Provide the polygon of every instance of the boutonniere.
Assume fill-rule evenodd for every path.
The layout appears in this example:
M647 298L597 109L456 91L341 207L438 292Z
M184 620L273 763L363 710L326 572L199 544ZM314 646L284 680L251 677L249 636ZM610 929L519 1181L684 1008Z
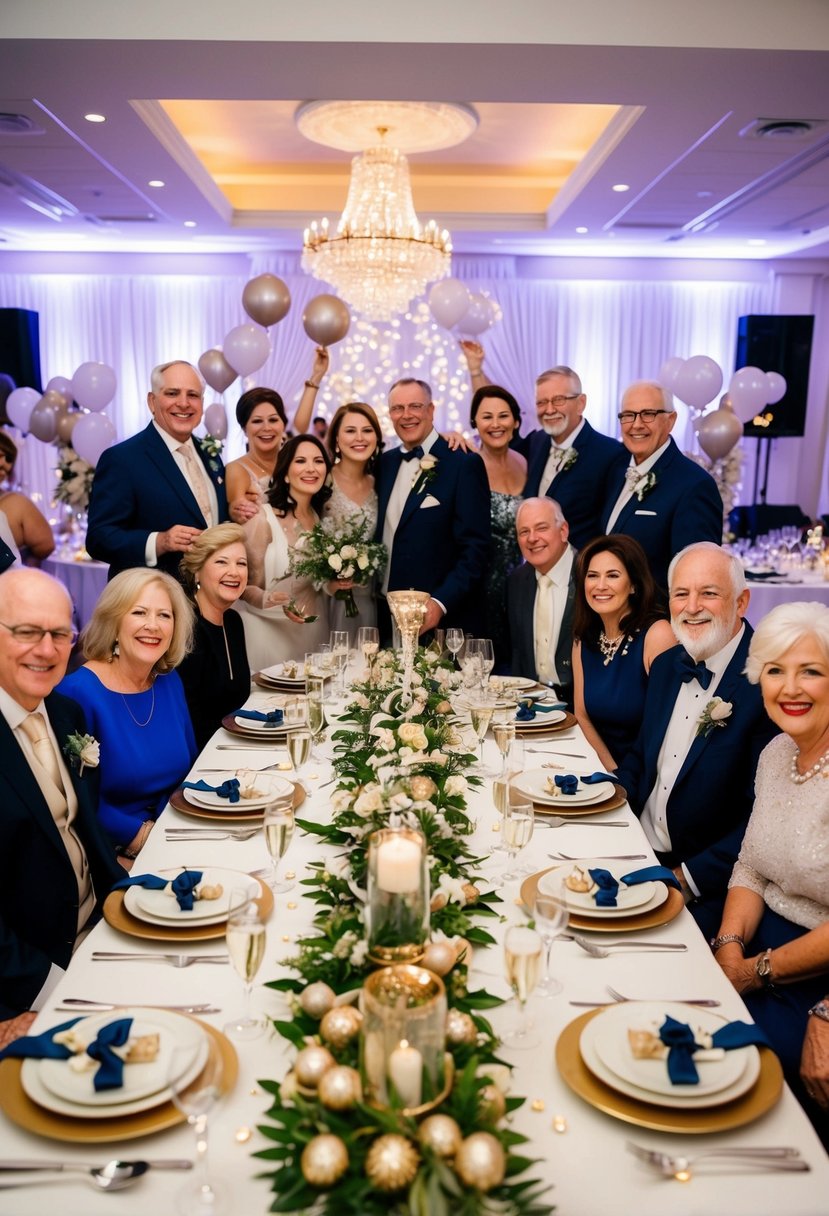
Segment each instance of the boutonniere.
M210 435L197 440L201 449L207 457L207 463L211 472L218 474L220 470L221 466L220 460L223 447L222 442L214 436Z
M725 701L719 697L714 697L706 705L697 723L696 737L707 737L715 727L725 727L733 708L732 703Z
M422 493L425 489L437 475L437 469L438 461L436 457L428 453L421 457L418 472L413 483L412 489L414 493L418 494Z
M78 770L81 777L85 767L93 768L98 767L100 759L100 744L93 736L75 731L67 737L63 750L68 760L70 767Z
M579 454L577 449L574 447L570 447L566 452L559 467L559 472L565 472L569 469L576 463Z
M641 480L637 485L634 492L640 504L648 493L653 490L657 483L657 476L653 471L649 471Z

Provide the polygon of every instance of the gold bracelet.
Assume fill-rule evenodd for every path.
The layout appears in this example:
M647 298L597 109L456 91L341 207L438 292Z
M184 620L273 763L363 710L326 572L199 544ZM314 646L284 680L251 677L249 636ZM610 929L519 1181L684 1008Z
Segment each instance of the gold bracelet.
M309 380L304 381L306 388L312 388L318 391L320 385L316 383Z

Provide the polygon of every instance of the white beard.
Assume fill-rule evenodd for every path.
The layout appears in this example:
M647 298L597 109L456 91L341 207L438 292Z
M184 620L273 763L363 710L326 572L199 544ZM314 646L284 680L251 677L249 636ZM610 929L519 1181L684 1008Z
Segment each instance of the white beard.
M704 634L693 634L679 618L672 616L671 623L674 633L680 643L695 661L707 660L720 651L733 637L737 617L730 621L714 618L710 620Z

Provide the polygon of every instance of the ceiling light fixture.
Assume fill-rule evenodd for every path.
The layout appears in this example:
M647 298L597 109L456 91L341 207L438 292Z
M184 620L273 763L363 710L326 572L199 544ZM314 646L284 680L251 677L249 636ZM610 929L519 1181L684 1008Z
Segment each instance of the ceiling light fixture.
M584 234L588 233L589 229L584 226L578 226L575 230L577 234Z
M326 282L357 311L372 320L388 320L406 310L413 299L423 293L427 285L450 274L452 245L449 232L431 219L424 227L418 218L412 196L408 159L402 150L419 151L453 145L473 131L478 117L466 106L427 103L323 102L301 107L296 116L299 131L318 142L360 152L352 161L347 201L335 231L331 231L327 218L304 229L302 263L304 271Z
M106 118L104 115L97 113L88 113L84 115L85 120L91 123L102 123L106 122Z
M613 191L619 193L623 193L629 191L630 187L628 184L620 183L615 184L611 187Z
M161 188L165 187L166 183L162 180L158 179L153 179L148 181L148 186L154 188Z
M188 220L183 222L183 226L189 228L195 228L197 225L196 221Z

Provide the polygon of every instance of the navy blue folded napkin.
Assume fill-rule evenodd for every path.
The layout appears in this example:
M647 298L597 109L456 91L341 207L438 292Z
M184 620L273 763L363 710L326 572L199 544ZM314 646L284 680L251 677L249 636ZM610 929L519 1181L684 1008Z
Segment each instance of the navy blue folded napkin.
M249 710L239 709L233 712L236 718L242 718L264 723L267 727L272 728L282 725L284 716L282 709L276 709L266 712L255 710Z
M152 890L162 890L169 884L181 910L186 911L192 911L194 904L194 890L202 880L202 872L186 870L171 880L159 876L148 874L134 876L130 875L114 884L113 890L122 889L134 886L139 886Z
M232 805L240 801L240 781L236 778L231 778L216 786L210 784L202 780L195 782L183 782L181 788L199 791L216 793L219 797L228 799Z
M565 710L567 706L563 703L540 704L539 702L525 699L520 701L515 717L516 721L521 722L530 721L535 718L537 712L548 713L558 710Z
M667 1061L669 1077L673 1084L699 1084L699 1077L693 1056L696 1051L702 1049L696 1042L693 1031L689 1025L667 1015L659 1033L660 1040L669 1048ZM770 1046L767 1038L758 1026L734 1020L715 1031L711 1037L711 1047L728 1051L750 1045Z
M554 777L555 785L566 795L573 795L577 792L579 783L590 785L605 782L613 782L615 778L603 772L597 772L589 775L560 774Z
M616 907L619 884L611 872L601 867L587 870L599 889L593 896L597 907ZM681 885L671 870L664 866L656 865L639 869L621 877L620 881L627 886L631 886L647 882L662 881L681 891Z
M98 1092L121 1087L123 1083L123 1061L112 1049L127 1044L132 1026L132 1018L121 1018L102 1027L95 1039L85 1048L88 1055L100 1063L93 1080L94 1090ZM39 1035L22 1037L14 1041L0 1053L0 1060L5 1058L68 1059L74 1054L67 1046L54 1042L54 1036L73 1027L82 1018L74 1018Z

